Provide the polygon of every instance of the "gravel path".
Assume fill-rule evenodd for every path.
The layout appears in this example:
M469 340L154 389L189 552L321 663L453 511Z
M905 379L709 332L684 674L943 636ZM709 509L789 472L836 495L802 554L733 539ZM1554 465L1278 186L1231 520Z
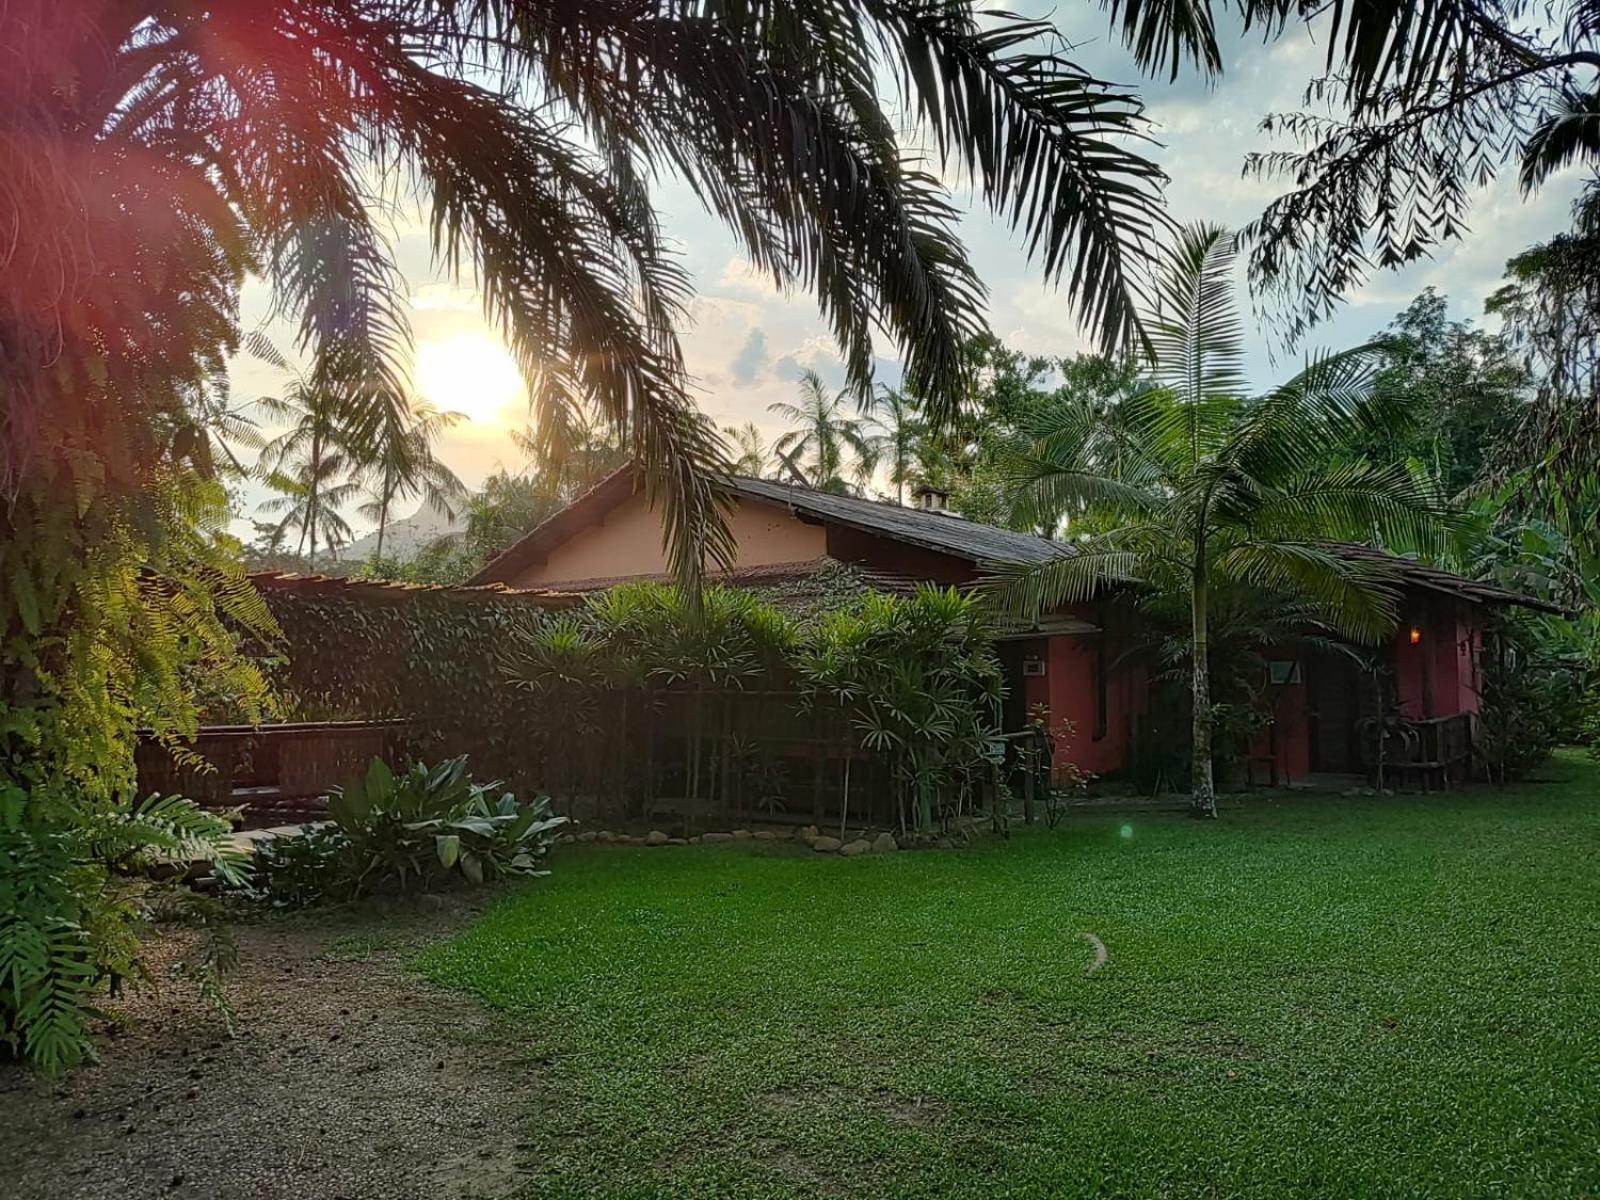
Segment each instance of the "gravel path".
M409 948L468 917L459 901L400 913L340 916L240 927L241 966L228 988L238 1010L238 1036L230 1038L219 1017L178 981L115 1003L101 1061L54 1083L13 1065L0 1066L0 1191L10 1200L98 1197L289 1197L328 1200L500 1197L515 1189L516 1126L537 1107L537 1072L506 1025L463 996L433 988L402 965ZM171 941L156 947L158 958L176 949Z

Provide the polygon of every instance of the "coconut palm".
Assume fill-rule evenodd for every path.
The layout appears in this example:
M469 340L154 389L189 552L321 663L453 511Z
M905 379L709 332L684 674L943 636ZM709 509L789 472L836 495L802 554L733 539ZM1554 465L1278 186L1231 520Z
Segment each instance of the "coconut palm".
M1186 229L1158 289L1161 307L1148 321L1153 347L1149 384L1114 405L1066 402L1047 408L1032 427L1029 448L1012 465L1018 516L1030 522L1041 512L1077 511L1102 532L1086 536L1056 558L998 579L999 596L1015 610L1031 613L1086 599L1112 583L1135 583L1185 595L1189 607L1193 745L1192 804L1198 814L1214 817L1208 611L1211 588L1218 581L1264 587L1313 606L1326 626L1356 641L1377 642L1396 620L1397 592L1393 575L1369 562L1349 562L1328 545L1329 540L1382 538L1418 545L1435 538L1446 519L1434 495L1404 465L1372 463L1348 450L1403 419L1370 390L1379 359L1376 345L1314 358L1299 375L1261 397L1246 397L1241 324L1233 296L1234 237L1213 227Z
M800 400L798 404L775 402L768 406L769 411L786 419L797 427L781 435L774 445L774 452L781 458L810 458L804 470L808 483L818 490L848 492L852 487L845 477L847 455L853 455L853 462L848 464L851 477L858 485L869 478L876 465L876 452L860 420L844 414L849 390L831 391L815 371L808 369L802 372L799 384Z
M867 438L874 460L888 465L888 479L895 489L896 502L903 504L905 486L916 479L918 472L919 452L927 433L927 426L920 416L920 407L903 389L880 387L865 417L865 423L869 431Z
M359 490L359 475L368 458L355 446L346 411L336 392L318 386L314 378L290 367L290 380L281 395L260 398L256 403L273 422L288 426L262 447L254 471L277 495L259 505L262 512L282 514L277 524L281 531L298 530L298 552L306 552L308 565L314 567L319 543L332 548L349 541L351 530L340 509L354 499Z
M362 517L376 523L375 559L382 559L384 538L394 502L420 496L426 505L448 519L453 519L466 499L466 489L455 473L435 456L432 445L441 433L464 419L463 414L435 409L424 401L414 401L403 424L398 428L384 426L379 444L363 457L359 472L367 487L368 501L357 510Z
M769 450L761 432L754 422L747 421L742 425L725 427L724 431L733 452L730 456L727 469L732 474L760 478L769 466Z

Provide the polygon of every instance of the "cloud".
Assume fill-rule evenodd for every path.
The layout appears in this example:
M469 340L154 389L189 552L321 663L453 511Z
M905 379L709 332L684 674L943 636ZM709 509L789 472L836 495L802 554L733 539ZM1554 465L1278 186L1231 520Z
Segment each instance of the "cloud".
M729 371L734 382L743 385L753 384L766 368L769 360L767 337L763 329L755 328L750 331L739 351L729 363Z

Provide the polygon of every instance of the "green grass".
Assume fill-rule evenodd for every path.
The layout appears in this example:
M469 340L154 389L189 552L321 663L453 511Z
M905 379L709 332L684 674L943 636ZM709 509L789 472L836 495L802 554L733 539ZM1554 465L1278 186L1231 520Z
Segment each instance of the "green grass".
M554 876L506 899L463 934L422 954L423 970L504 1010L530 1061L524 1151L530 1197L616 1197L1571 1197L1600 1195L1600 771L1571 755L1517 790L1403 798L1315 797L1244 802L1211 826L1168 815L1096 816L973 850L841 859L750 843L666 850L578 848L557 855ZM1110 962L1093 975L1084 930L1104 939Z

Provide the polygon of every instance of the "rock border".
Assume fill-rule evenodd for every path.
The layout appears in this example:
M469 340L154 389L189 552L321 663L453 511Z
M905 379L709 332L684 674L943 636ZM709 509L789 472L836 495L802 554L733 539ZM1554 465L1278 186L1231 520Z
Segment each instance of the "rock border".
M903 847L891 831L852 830L846 838L828 834L815 825L807 825L788 835L776 830L749 830L715 831L687 837L672 836L660 829L653 829L642 835L606 830L589 830L558 835L553 842L558 845L595 843L618 845L641 845L653 847L706 844L728 844L751 841L771 842L790 841L802 843L818 853L836 853L846 857L897 852Z

